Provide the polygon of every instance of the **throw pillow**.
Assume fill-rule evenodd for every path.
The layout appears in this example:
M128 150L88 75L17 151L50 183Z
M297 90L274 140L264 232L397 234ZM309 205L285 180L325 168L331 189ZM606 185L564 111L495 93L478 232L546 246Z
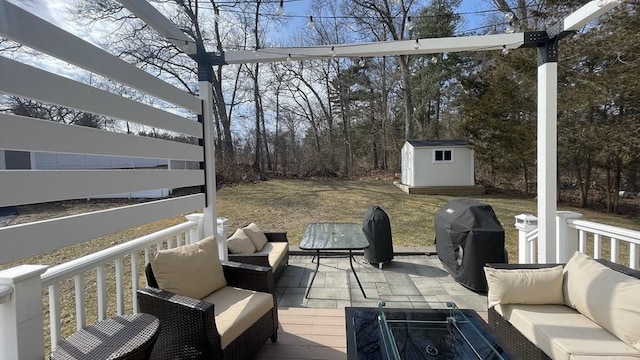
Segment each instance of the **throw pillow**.
M488 307L492 307L498 304L564 304L562 285L563 278L562 273L562 266L560 265L551 268L533 269L497 269L486 267L484 269L488 285Z
M226 285L222 266L218 254L217 243L214 237L210 236L195 243L182 246L175 248L158 251L155 257L151 262L151 266L159 287L161 289L192 298L201 299Z
M261 251L264 246L268 241L262 230L255 223L251 223L243 228L243 229L247 235L251 240L255 247L256 251Z
M228 248L231 253L236 254L254 254L256 249L254 245L242 228L238 228L232 236L228 238L227 243Z
M596 261L583 253L576 252L564 267L564 282L563 289L565 296L565 303L593 321L629 345L640 351L640 279L618 272Z

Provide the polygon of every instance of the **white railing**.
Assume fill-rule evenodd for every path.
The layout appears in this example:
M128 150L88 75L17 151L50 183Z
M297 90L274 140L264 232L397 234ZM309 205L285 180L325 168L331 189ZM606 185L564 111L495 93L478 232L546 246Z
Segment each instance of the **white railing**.
M48 269L41 277L43 290L48 288L51 349L54 350L56 346L63 338L61 330L61 287L63 282L69 279L73 279L73 288L75 300L76 329L80 329L86 326L86 303L87 291L85 282L87 273L95 270L97 298L97 321L107 319L107 265L113 264L115 272L115 290L116 310L118 315L125 314L125 269L124 260L130 258L130 268L126 269L131 280L131 294L135 294L138 289L140 270L139 253L144 250L144 264L141 269L148 263L153 252L152 246L157 250L179 246L190 242L189 231L198 225L190 221L162 230L65 263ZM132 295L129 300L133 313L138 313L136 297Z
M580 252L587 253L587 242L590 237L593 242L593 257L597 259L603 257L603 240L609 239L609 245L610 261L618 263L621 250L621 242L628 244L628 266L633 269L638 269L638 254L640 247L640 231L636 231L589 221L574 219L569 219L567 222L570 228L577 230L578 234L578 249Z
M628 255L628 262L622 264L634 269L638 269L640 257L640 231L633 230L579 219L582 215L578 213L565 211L559 211L556 218L557 226L557 241L554 247L555 251L555 262L564 264L576 250L598 259L603 257L604 252L609 252L609 260L620 264L621 254ZM538 240L537 218L529 213L516 216L516 227L519 231L519 263L537 263L537 244ZM609 240L609 249L604 249L605 240ZM592 246L588 241L592 240Z
M87 315L92 314L91 319L101 321L114 314L138 313L136 293L140 285L140 278L144 276L144 268L150 261L155 251L166 248L171 248L197 241L203 237L203 214L187 215L188 221L141 237L70 261L47 269L43 266L25 265L0 272L0 343L0 358L19 358L14 354L25 354L25 349L18 349L20 343L11 339L21 336L30 336L36 340L29 343L34 347L43 346L36 353L44 353L44 341L36 341L45 338L45 333L49 332L51 352L63 338L63 333L70 333L87 325ZM35 320L47 324L42 317L44 303L48 303L49 315L49 328L40 326L41 334L29 334L20 331L21 323ZM218 244L226 249L227 219L219 218L217 222ZM33 301L28 310L19 309L26 298L40 298L42 301ZM67 319L75 317L75 328L69 328L70 324L63 324L63 317ZM89 298L95 299L96 309L88 309ZM221 258L226 258L226 252L221 252ZM43 296L42 289L47 291L48 296ZM36 358L30 355L24 358ZM30 285L24 286L28 280ZM25 314L18 313L25 310Z

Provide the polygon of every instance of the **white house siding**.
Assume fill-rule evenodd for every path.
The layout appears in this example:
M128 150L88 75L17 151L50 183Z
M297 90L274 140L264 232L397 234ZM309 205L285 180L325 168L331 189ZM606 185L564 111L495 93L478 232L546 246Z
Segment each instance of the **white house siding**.
M39 152L16 151L0 150L0 170L9 169L60 170L106 169L158 168L159 167L168 167L169 161L165 159L141 158L76 154L49 153ZM132 192L104 195L97 195L91 197L93 198L162 198L171 195L171 189L164 188L162 189L156 189ZM181 169L198 168L199 162L194 165L189 161L171 161L171 164L177 169Z

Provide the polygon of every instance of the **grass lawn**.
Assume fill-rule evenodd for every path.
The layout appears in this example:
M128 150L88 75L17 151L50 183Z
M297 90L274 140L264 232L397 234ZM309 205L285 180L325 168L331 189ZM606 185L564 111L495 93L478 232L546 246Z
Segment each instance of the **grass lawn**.
M313 222L350 222L361 223L368 206L377 205L383 208L389 216L391 223L394 247L423 246L433 245L435 235L433 222L435 213L445 204L456 197L448 196L408 195L388 181L368 180L345 181L341 180L272 180L258 183L224 187L217 192L217 211L219 217L229 218L229 236L239 227L254 221L264 230L276 230L287 231L290 243L297 245L307 224ZM517 260L517 241L518 235L514 225L516 215L524 213L537 214L537 204L535 199L516 199L504 196L486 195L471 197L481 202L491 205L505 228L506 242L511 262ZM560 206L558 210L568 210L583 213L584 219L636 230L640 230L640 221L578 208L573 208Z

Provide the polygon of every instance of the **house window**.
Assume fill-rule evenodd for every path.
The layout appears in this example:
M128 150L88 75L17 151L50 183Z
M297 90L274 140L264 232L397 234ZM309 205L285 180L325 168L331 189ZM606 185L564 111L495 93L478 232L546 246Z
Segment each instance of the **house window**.
M451 149L439 149L433 151L433 162L436 163L452 163L453 161L453 150Z

